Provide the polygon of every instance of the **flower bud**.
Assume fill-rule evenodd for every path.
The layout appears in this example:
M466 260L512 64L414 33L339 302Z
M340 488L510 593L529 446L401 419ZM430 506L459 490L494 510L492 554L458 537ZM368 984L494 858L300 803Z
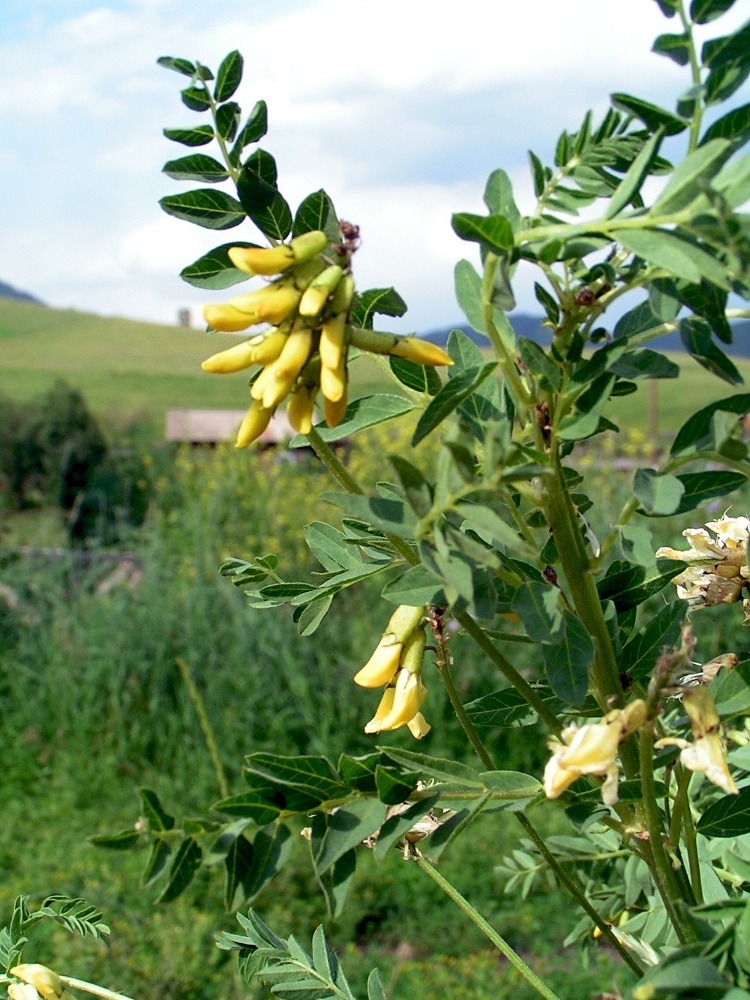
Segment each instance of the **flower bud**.
M321 366L320 377L321 388L325 397L333 402L338 402L345 395L347 381L345 360L343 355L341 355L339 365L333 369L325 366Z
M398 606L390 618L384 634L393 634L398 642L405 642L419 626L425 613L425 606L413 606L404 604Z
M267 427L273 415L273 409L263 407L259 401L255 400L248 410L239 428L236 441L236 448L244 448L261 435Z
M229 300L229 305L249 316L249 325L262 322L266 322L276 325L285 319L295 308L300 300L300 293L293 283L285 281L278 281L263 288L247 294L234 297Z
M289 401L286 412L290 423L295 430L302 434L308 434L312 428L315 402L317 394L317 386L300 385Z
M287 334L278 330L273 330L266 334L261 334L254 337L249 340L217 353L202 362L201 366L205 371L222 374L235 372L256 364L266 365L278 357L286 341Z
M412 673L417 674L421 672L426 640L425 631L423 627L417 627L404 643L404 647L401 662L402 667Z
M397 338L395 344L389 353L393 356L401 357L423 365L434 366L451 366L454 362L442 348L435 344L415 337L407 336Z
M64 986L59 976L52 970L40 964L22 964L10 969L12 975L35 988L39 994L47 1000L60 1000L65 991Z
M346 327L346 316L343 312L322 323L319 348L322 366L335 370L339 367L344 351L344 346Z
M304 233L292 240L290 244L282 244L271 248L249 247L233 247L228 250L228 255L235 267L248 274L268 276L278 274L292 266L303 263L325 249L329 239L321 230Z
M355 288L355 284L353 278L346 274L340 281L336 287L331 302L330 307L332 315L348 314L353 299Z
M312 345L312 329L297 321L293 327L287 339L276 363L276 373L278 379L296 379L308 359Z
M252 275L261 275L268 276L278 274L296 262L291 245L281 244L273 248L250 247L233 247L228 250L228 256L234 266L245 273Z
M238 332L246 329L255 322L246 313L242 312L230 305L209 304L203 307L203 315L206 322L213 329L224 332Z
M344 418L347 408L347 396L346 387L343 396L337 401L333 401L325 397L324 406L324 412L326 424L330 428L337 426Z
M331 265L314 278L302 295L299 305L299 314L307 318L315 318L321 313L329 297L336 288L342 277L343 271L339 265Z

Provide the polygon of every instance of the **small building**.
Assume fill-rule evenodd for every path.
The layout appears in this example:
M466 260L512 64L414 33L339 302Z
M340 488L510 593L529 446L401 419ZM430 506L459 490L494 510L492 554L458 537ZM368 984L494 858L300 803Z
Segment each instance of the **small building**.
M187 442L193 444L214 444L234 439L247 410L209 409L175 409L166 411L166 439L170 441ZM289 422L285 411L277 411L266 429L257 440L260 445L273 446L284 443L297 434Z

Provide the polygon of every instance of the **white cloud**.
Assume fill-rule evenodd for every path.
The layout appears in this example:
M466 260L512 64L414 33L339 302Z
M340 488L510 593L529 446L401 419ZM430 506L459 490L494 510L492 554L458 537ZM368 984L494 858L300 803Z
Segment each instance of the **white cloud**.
M6 203L0 238L0 278L26 288L53 303L171 321L178 306L204 301L205 293L182 284L178 270L212 246L245 232L209 233L160 214L158 197L181 186L159 174L164 160L188 151L160 138L161 127L195 121L178 100L181 78L154 67L158 54L198 55L213 66L229 48L239 47L246 56L247 76L237 96L247 110L259 96L269 101L271 130L263 144L278 157L281 188L293 203L320 186L327 187L342 214L361 225L364 238L356 269L361 285L395 283L411 306L400 328L424 328L459 320L452 289L453 262L475 252L451 233L449 216L456 210L480 210L484 179L493 167L506 166L513 177L519 203L528 205L532 191L523 162L528 145L548 156L558 129L575 126L587 106L606 107L606 93L615 89L635 91L667 104L686 85L685 71L647 52L655 33L671 29L652 0L524 0L462 0L461 5L436 5L433 0L257 0L243 7L230 0L99 0L32 0L15 41L0 45L6 79L23 83L0 92L0 121L11 140L0 158L0 172L13 195ZM534 308L529 283L520 276L519 304Z

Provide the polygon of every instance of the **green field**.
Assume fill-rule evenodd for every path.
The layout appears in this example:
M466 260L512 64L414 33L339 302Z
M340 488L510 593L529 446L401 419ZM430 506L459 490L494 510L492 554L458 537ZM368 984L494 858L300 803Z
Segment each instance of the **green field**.
M141 421L151 436L157 439L163 435L165 412L172 408L242 408L247 400L246 373L218 377L200 371L200 360L235 341L229 336L117 318L107 318L71 310L59 310L0 297L0 393L25 401L45 391L60 376L83 392L90 407L108 428L116 429ZM730 387L707 372L685 355L675 355L683 370L680 381L662 381L658 389L660 429L667 430L677 428L699 402L703 405L730 392ZM641 389L638 393L613 400L609 415L617 423L646 430L649 425L648 389ZM363 358L352 365L352 396L359 396L388 387L395 390L373 363ZM738 360L738 367L746 379L750 376L750 361Z

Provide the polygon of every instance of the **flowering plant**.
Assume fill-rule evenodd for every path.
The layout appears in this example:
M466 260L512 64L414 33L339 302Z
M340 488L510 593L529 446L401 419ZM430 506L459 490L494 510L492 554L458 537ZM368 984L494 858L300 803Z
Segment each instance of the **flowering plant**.
M204 310L210 327L231 334L268 324L204 362L212 374L250 369L250 406L237 445L254 441L287 397L289 420L330 472L339 490L328 495L336 521L309 524L304 537L323 570L311 581L285 581L275 554L229 559L220 570L258 609L288 605L302 637L314 633L342 590L369 580L382 582L384 634L368 662L352 666L353 682L382 692L366 731L374 737L371 753L330 759L249 753L243 789L214 804L206 818L175 821L151 791L141 790L142 815L134 829L96 840L104 847L151 847L145 881L164 876L163 902L183 892L201 865L224 860L227 907L247 906L282 866L295 824L304 826L314 869L332 915L341 915L361 851L399 851L446 892L543 997L556 995L437 870L442 854L480 814L508 810L521 825L534 866L548 870L582 913L570 940L595 937L615 949L636 978L635 1000L675 996L750 997L750 914L745 878L750 863L748 771L726 759L726 724L750 711L750 665L730 656L695 673L692 629L703 622L696 609L741 601L748 579L748 518L725 516L685 533L691 549L654 548L649 519L695 511L745 485L750 463L739 420L750 407L750 394L729 395L699 410L682 426L660 465L636 469L630 498L601 541L592 532L575 456L581 443L619 430L606 415L609 399L636 391L642 380L679 377L678 364L646 344L673 330L695 361L732 386L742 378L720 345L732 343L731 318L750 315L747 308L728 308L730 293L750 299L749 157L737 154L750 136L749 105L713 116L750 73L750 24L697 46L695 28L714 21L733 5L724 0L656 0L680 31L658 37L654 51L688 67L693 79L673 111L619 92L600 121L589 111L577 131L561 133L552 166L530 154L536 204L522 212L505 171L492 172L485 191L486 214L457 213L451 222L458 236L479 249L482 274L466 259L456 266L456 296L472 327L490 345L483 351L462 331L451 332L446 349L373 329L376 316L400 316L406 307L395 289L356 288L357 227L340 220L325 190L307 196L294 214L279 189L275 160L257 145L268 129L267 107L260 100L245 120L234 98L244 68L238 52L229 53L215 75L202 64L165 56L159 62L189 79L181 100L211 123L164 131L168 138L193 148L215 142L222 160L193 152L164 166L173 179L233 184L233 192L205 187L161 199L165 212L215 230L251 222L271 246L228 242L182 270L185 280L216 293L254 276L271 282ZM293 938L283 942L250 907L218 946L239 952L241 973L282 996L353 996L321 929L308 955ZM435 470L388 455L394 479L367 492L330 445L411 410L417 418L412 444L443 435ZM500 769L480 730L534 723L548 730L551 756L542 776ZM473 764L430 756L428 687L442 682L476 760ZM506 314L514 306L513 278L520 261L536 266L550 347L516 336ZM457 630L476 643L498 675L499 690L463 705L447 638ZM572 858L551 847L533 823L534 805L545 798L558 803L590 849ZM363 351L380 358L398 391L348 401L348 373ZM591 878L571 860L598 856L605 841L619 860ZM534 644L538 654L532 675L513 664L517 643ZM627 294L638 301L614 323L608 310ZM370 1000L386 996L376 971L367 985ZM392 730L427 742L409 747Z

